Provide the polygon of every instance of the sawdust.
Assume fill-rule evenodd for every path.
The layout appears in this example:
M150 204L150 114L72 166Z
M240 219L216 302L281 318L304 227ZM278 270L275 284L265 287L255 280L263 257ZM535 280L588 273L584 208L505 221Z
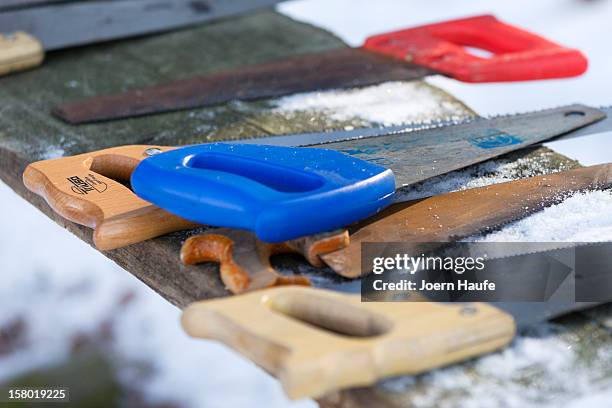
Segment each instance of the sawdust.
M39 211L27 204L5 185L0 183L1 202L0 225L11 234L0 236L0 258L2 262L0 285L0 330L5 336L0 335L0 383L5 383L14 377L29 371L57 365L69 359L74 351L93 339L104 337L107 341L105 352L115 365L122 383L142 390L148 402L176 404L187 407L209 406L216 407L250 406L253 401L265 401L268 407L312 408L315 404L307 400L292 402L285 397L278 382L245 359L220 344L190 339L179 325L180 311L93 248L85 245L61 227L51 222ZM240 384L240 393L226 393L228 377L234 384ZM28 324L23 329L14 323L17 316ZM143 378L142 366L153 369Z

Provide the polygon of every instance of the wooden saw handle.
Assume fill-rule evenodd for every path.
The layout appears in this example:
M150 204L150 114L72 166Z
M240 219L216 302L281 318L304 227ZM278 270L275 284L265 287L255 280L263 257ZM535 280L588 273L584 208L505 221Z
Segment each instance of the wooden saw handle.
M0 35L0 76L34 67L40 65L44 58L44 51L41 43L35 37L23 32L15 32L17 33L6 35Z
M171 147L133 145L106 149L74 156L36 162L29 165L24 172L23 179L25 186L31 191L43 197L56 212L66 219L94 229L93 239L96 247L102 250L114 249L178 230L193 228L195 224L173 215L137 197L125 184L129 183L130 174L142 159L148 157L147 152L157 152L175 149Z
M360 296L340 294L324 290L295 286L286 286L263 290L232 297L194 303L185 310L182 317L182 326L190 336L218 340L243 354L278 378L290 398L318 397L331 391L348 387L367 386L384 377L405 374L417 374L499 349L511 341L516 330L513 317L486 303L462 304L443 304L430 302L378 303L360 303Z
M220 266L220 272L221 278L228 290L235 294L274 286L289 285L310 285L310 280L304 276L287 276L279 274L270 263L270 257L277 254L286 253L296 253L301 254L314 266L320 267L324 265L318 255L338 250L347 246L349 241L348 232L344 230L318 234L306 237L278 243L267 243L260 240L252 232L241 230L222 228L209 233L193 236L186 240L181 249L181 259L184 264L190 265L205 262L218 262Z

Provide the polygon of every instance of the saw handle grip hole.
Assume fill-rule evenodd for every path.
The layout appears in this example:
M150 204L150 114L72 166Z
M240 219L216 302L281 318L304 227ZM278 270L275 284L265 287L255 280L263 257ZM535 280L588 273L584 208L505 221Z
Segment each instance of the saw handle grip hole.
M269 303L271 310L310 326L338 335L361 338L369 338L384 335L392 329L393 325L387 318L357 306L343 302L339 300L318 295L299 293L281 294L273 296Z
M465 52L475 57L485 59L489 59L495 56L495 53L489 50L483 49L485 48L481 48L470 46L462 46L465 51Z
M305 192L315 190L323 185L325 181L322 177L302 171L277 164L269 163L262 159L258 159L236 155L232 155L220 153L205 153L193 155L187 158L184 166L198 169L216 171L235 175L249 179L267 187L280 192L289 193Z
M115 181L123 185L131 190L130 177L132 173L139 163L139 160L129 157L117 154L105 154L93 158L89 167L91 171Z
M582 117L586 115L586 114L584 111L572 110L564 113L564 116L567 117Z

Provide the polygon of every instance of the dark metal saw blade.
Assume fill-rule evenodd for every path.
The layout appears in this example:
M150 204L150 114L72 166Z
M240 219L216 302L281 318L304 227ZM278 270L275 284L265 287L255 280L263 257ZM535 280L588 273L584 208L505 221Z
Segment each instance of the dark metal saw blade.
M67 103L56 107L53 112L56 116L72 124L76 124L117 119L220 104L234 100L251 100L276 97L297 93L338 88L348 88L366 86L394 80L413 80L434 73L429 69L383 56L356 48L341 48L327 51L300 55L269 62L157 85L113 95L95 97Z
M605 113L606 114L606 118L590 125L576 130L566 134L556 140L564 140L579 137L610 132L612 131L612 106L606 107L598 107L597 109Z
M24 31L34 36L42 43L45 50L52 50L164 31L195 24L210 20L246 12L276 4L279 0L122 0L63 2L11 10L0 13L0 33Z
M440 120L429 123L413 123L393 126L345 129L338 129L297 134L261 137L241 140L240 143L261 144L267 144L279 146L308 146L375 137L420 131L428 131L444 127L470 123L478 121L494 120L498 117L478 117L474 118ZM563 134L555 138L555 140L563 140L583 136L608 132L612 131L612 107L599 107L596 109L604 113L606 117L581 128ZM504 116L508 117L519 117L524 114L518 113ZM567 108L567 106L559 109Z
M612 302L612 246L612 242L597 242L583 243L558 243L558 247L563 249L555 255L560 261L564 256L567 260L573 258L570 254L562 248L576 248L573 256L575 278L573 290L576 298L576 302L553 301L532 303L516 302L506 302L496 303L495 306L506 311L514 316L518 327L527 327L539 321L552 319L574 311L586 309L604 303ZM554 254L555 250L547 253Z
M547 301L513 302L508 301L492 302L491 305L504 311L513 316L518 330L528 329L535 324L551 320L573 312L584 310L602 304L612 302L612 290L608 289L612 283L612 272L609 267L612 263L612 243L568 243L558 242L558 248L586 248L588 252L588 259L583 259L582 264L576 272L576 286L572 290L570 282L570 292L576 289L576 293L586 291L597 292L596 298L591 301L573 301L552 299ZM315 281L315 287L348 293L361 293L361 279L338 281ZM504 262L504 267L500 270L493 270L493 274L507 274L509 270L515 269L521 262L515 263L516 259L527 254L518 254L514 252L515 248L511 243L508 247L508 257L500 252L489 259ZM549 248L540 252L529 253L531 255L545 255L555 250ZM546 245L534 244L535 247L555 246L554 242ZM520 276L522 271L518 270L516 275ZM561 299L569 299L562 296Z
M466 123L417 131L410 127L401 127L377 129L361 129L346 131L244 140L238 143L266 144L320 147L339 151L383 166L394 171L397 188L425 180L429 178L456 170L566 134L605 118L605 112L582 105L571 105L564 107L524 114L486 119L476 119ZM345 140L326 143L321 140L326 136L334 140Z
M519 330L528 328L533 325L542 322L548 321L561 316L574 312L587 309L607 302L516 302L501 302L497 303L493 303L494 306L505 311L514 317L516 325ZM612 297L608 300L612 301Z

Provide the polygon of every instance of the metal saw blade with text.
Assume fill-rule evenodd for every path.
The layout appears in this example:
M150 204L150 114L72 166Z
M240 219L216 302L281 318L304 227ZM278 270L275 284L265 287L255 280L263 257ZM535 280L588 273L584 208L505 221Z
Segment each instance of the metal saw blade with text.
M600 110L582 105L572 105L564 107L529 113L485 119L477 119L464 123L416 131L413 127L401 127L316 133L300 135L272 137L244 140L238 143L267 144L271 145L319 147L338 151L390 168L395 175L397 188L415 183L530 146L581 128L605 118L606 114Z

